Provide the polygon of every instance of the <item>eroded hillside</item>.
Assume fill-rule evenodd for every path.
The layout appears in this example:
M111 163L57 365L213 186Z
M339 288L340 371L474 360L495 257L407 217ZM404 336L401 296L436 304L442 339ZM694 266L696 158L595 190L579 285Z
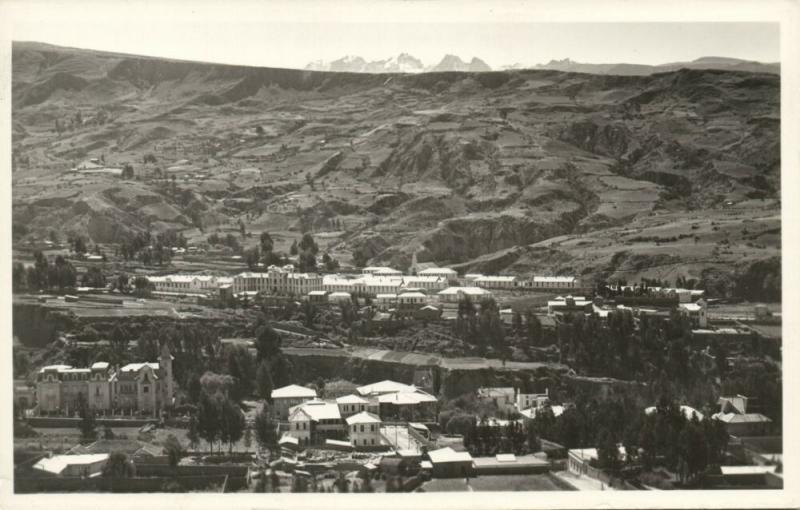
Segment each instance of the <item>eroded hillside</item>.
M47 238L49 231L88 236L94 243L113 243L132 232L177 230L198 243L214 232L235 231L240 220L249 232L270 231L279 250L287 251L302 229L311 229L325 249L345 263L358 248L374 260L405 267L416 250L420 260L493 271L567 271L597 277L701 277L704 272L730 270L780 255L780 141L779 75L707 70L682 70L649 76L590 75L543 70L481 73L357 74L243 67L166 60L17 43L13 50L14 222L17 242ZM122 180L116 175L70 172L82 160L101 157L110 168L132 163L137 180Z

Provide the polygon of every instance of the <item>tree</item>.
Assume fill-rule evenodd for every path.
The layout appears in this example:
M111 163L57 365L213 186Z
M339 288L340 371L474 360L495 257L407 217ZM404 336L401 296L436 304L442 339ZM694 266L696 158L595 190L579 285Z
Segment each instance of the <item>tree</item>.
M279 333L276 332L269 323L264 322L257 330L256 344L257 354L257 360L260 361L264 359L268 359L278 355L281 351L282 339Z
M290 248L290 255L292 255L293 256L298 254L298 247L296 239L292 244Z
M169 464L173 469L177 469L177 467L183 454L183 450L182 446L174 434L169 434L164 443L164 448L168 458Z
M261 252L258 247L253 247L245 252L245 261L249 269L252 270L256 269L261 258Z
M262 137L263 137L265 132L264 128L260 125L257 125L255 129L257 136Z
M25 378L27 374L30 369L30 359L27 353L13 349L13 361L12 366L13 374L15 378Z
M256 374L256 383L259 395L266 401L271 402L271 393L273 389L273 384L269 362L264 358L259 365Z
M315 256L318 252L318 247L313 237L310 233L304 233L298 246L298 247L301 252L309 252Z
M101 270L97 267L92 267L88 268L86 273L82 276L82 285L87 287L100 288L106 288L106 280L105 276Z
M278 422L272 418L267 402L262 405L262 408L256 416L254 424L256 439L261 448L273 450L276 449L278 440L277 432Z
M299 271L304 272L313 272L317 270L316 261L316 256L310 251L302 251L299 256L298 263L298 267Z
M198 435L203 439L208 442L210 451L213 451L213 443L219 438L221 430L220 415L221 399L216 396L212 396L205 392L201 394L198 410Z
M528 340L531 345L540 346L542 338L542 325L538 318L531 310L526 313L526 320Z
M134 280L134 285L137 297L146 297L150 295L151 285L147 277L143 276L136 276Z
M325 268L325 271L330 273L334 272L339 269L339 262L334 259L327 253L325 253L322 258L323 263Z
M114 451L109 456L109 458L103 470L103 476L115 479L120 479L129 478L135 476L135 466L124 452Z
M81 440L85 442L95 441L97 437L96 422L94 412L89 406L85 396L81 392L78 395L77 403L80 420L78 426L81 433Z
M77 236L73 241L73 250L77 255L82 255L87 252L86 244L84 240L81 236Z
M619 460L619 454L618 447L613 435L609 430L604 428L598 432L597 440L598 464L601 469L615 470L617 468Z
M249 451L252 445L252 429L249 425L245 429L243 439L243 444L246 450Z
M365 252L362 247L354 250L352 255L354 264L356 267L361 268L366 266L370 258Z
M220 407L221 411L221 426L220 437L222 441L229 443L229 453L232 451L233 445L241 439L243 435L245 427L245 417L237 403L228 398L224 398Z
M187 439L189 440L189 444L192 449L194 449L198 446L200 438L198 430L198 421L196 416L193 413L190 417L188 426Z
M259 245L262 253L271 253L274 248L274 242L269 233L267 232L262 232L260 236L260 243Z
M129 163L127 163L123 166L123 170L121 175L122 179L129 180L134 178L134 170L133 166Z
M338 477L334 483L335 488L336 486L337 492L344 493L349 492L349 486L350 482L345 476L344 472L340 470Z
M317 316L318 312L317 308L315 304L309 300L305 300L303 304L303 321L304 325L308 328L313 329L314 325L314 320Z
M304 476L298 475L296 472L292 477L291 492L296 493L308 493L308 480Z
M240 401L245 397L251 395L253 391L253 381L256 377L256 369L253 357L245 346L235 346L226 350L226 361L228 373L233 379L230 395L234 401Z

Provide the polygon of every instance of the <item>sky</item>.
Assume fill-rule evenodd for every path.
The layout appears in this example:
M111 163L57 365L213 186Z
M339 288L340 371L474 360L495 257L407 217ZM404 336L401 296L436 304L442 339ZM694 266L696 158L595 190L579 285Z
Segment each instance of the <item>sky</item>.
M346 55L357 55L369 60L384 59L405 52L422 60L425 65L434 65L446 54L456 54L466 61L476 55L495 68L516 63L531 65L566 58L585 63L618 63L657 64L692 60L705 56L720 56L772 62L780 61L780 26L773 22L597 22L590 16L546 15L528 5L520 10L518 2L489 3L448 1L364 2L351 1L322 3L310 0L292 3L233 1L224 9L203 2L126 0L97 3L83 0L73 4L55 1L29 0L25 2L11 0L3 5L11 12L10 35L13 40L38 41L67 46L166 57L246 65L301 68L313 60L331 61ZM589 19L581 22L565 21L575 19Z

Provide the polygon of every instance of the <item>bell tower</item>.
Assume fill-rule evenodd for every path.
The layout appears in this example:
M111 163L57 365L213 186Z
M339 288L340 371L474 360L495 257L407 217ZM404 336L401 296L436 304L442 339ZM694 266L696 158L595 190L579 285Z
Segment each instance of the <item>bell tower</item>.
M173 357L166 342L165 342L161 349L161 353L159 357L159 370L162 381L161 385L162 391L162 407L169 406L172 404L174 395L174 382L172 364Z

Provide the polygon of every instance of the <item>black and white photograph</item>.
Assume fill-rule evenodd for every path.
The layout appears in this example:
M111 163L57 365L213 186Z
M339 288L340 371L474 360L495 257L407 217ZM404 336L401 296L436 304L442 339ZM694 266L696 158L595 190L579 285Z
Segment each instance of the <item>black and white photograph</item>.
M791 270L797 231L797 66L798 2L703 2L667 3L654 12L623 2L357 2L11 1L1 1L4 185L4 366L3 501L16 508L87 507L99 494L116 507L175 507L456 508L555 507L796 505L796 365L791 312L799 279Z

